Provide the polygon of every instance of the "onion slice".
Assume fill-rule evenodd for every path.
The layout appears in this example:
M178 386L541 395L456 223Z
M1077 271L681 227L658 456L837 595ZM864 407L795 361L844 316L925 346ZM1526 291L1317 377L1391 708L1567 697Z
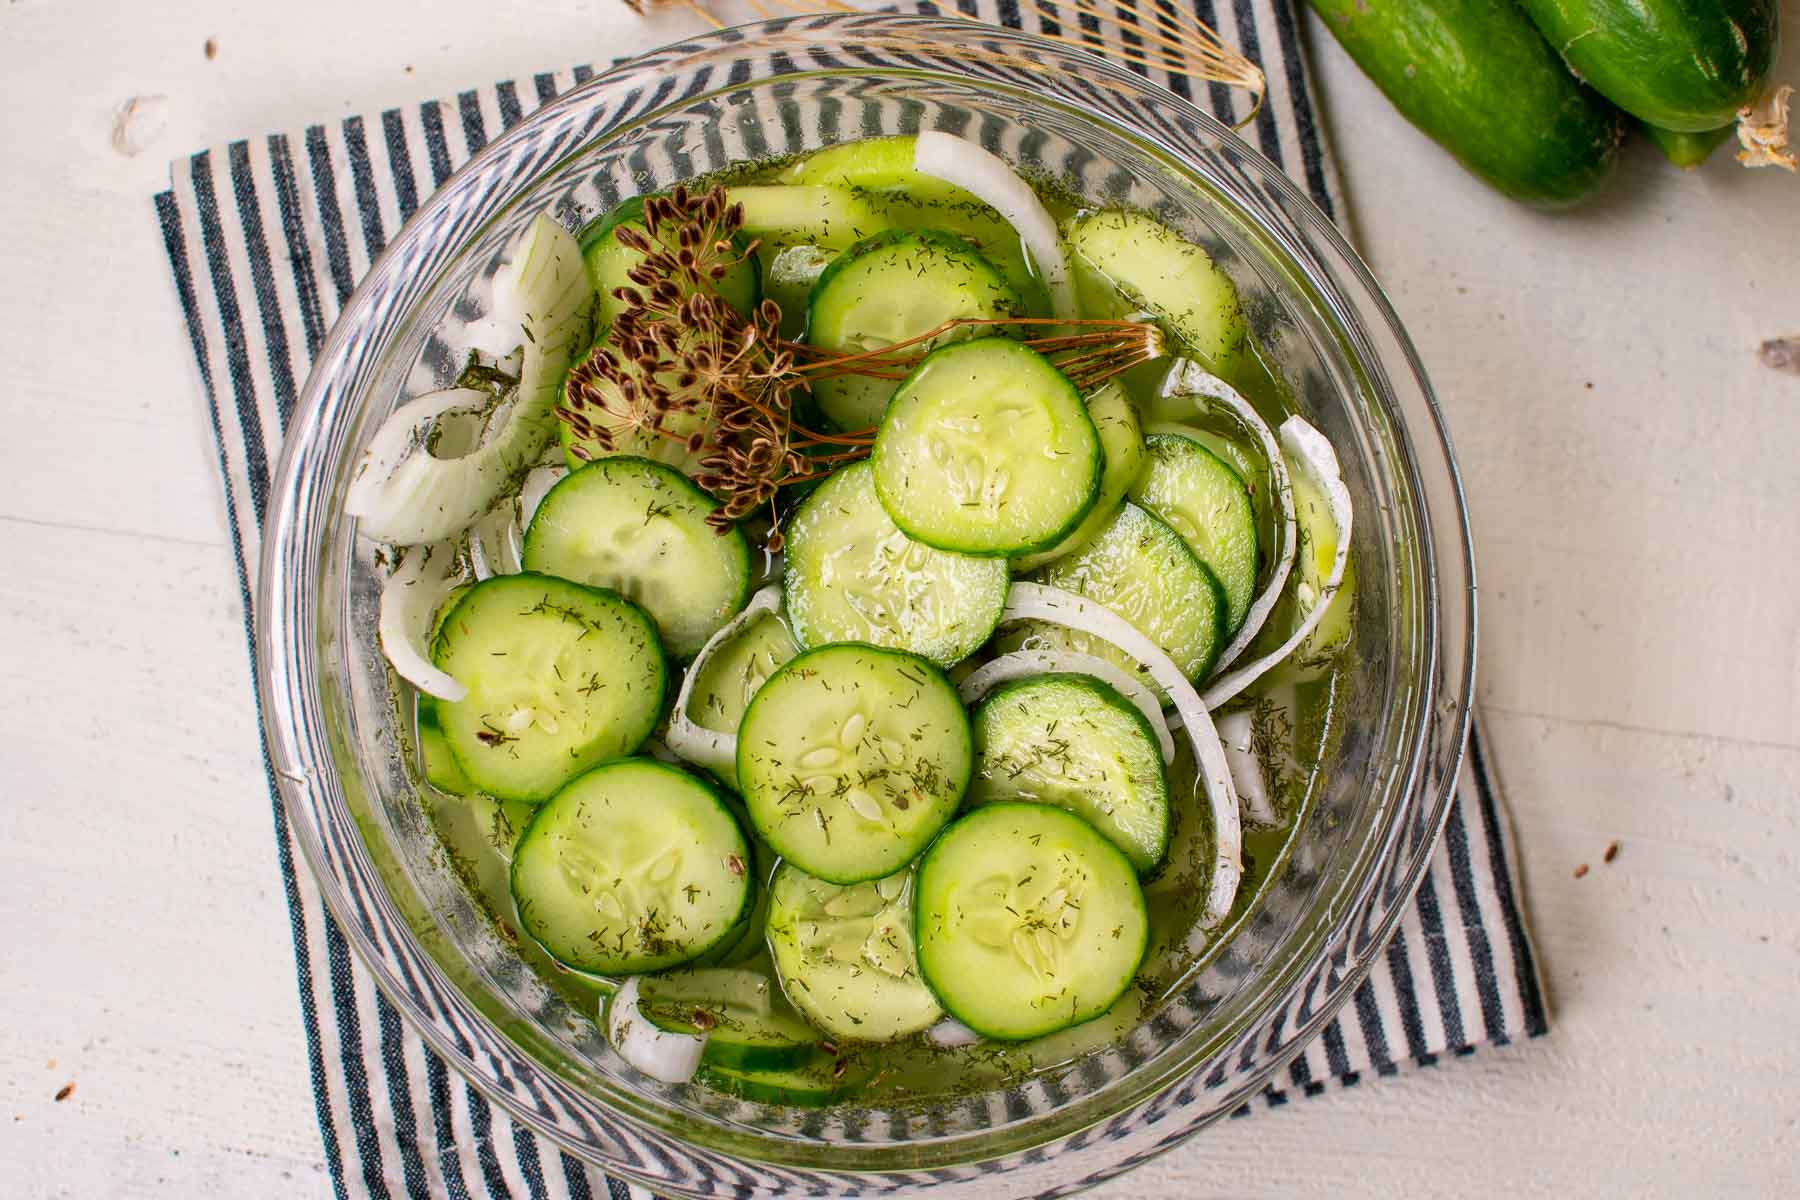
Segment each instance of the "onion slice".
M376 540L407 545L443 540L467 529L540 454L555 430L554 409L564 375L575 353L587 344L594 293L574 237L547 217L539 216L523 236L513 259L495 281L496 309L523 312L524 351L519 381L510 404L496 414L496 433L473 452L454 458L436 458L417 443L418 422L407 406L396 412L375 438L379 446L407 445L411 452L391 467L385 458L365 460L357 490L345 507L348 513L361 519L362 532ZM405 432L391 432L399 423Z
M425 453L424 445L435 423L442 418L458 413L480 414L492 401L491 393L471 388L451 388L417 397L398 408L385 420L368 444L347 495L346 510L355 517L374 507L380 496L381 488L404 459L415 453Z
M1182 396L1203 398L1224 406L1255 435L1270 468L1280 520L1280 552L1275 568L1252 603L1239 630L1218 657L1214 669L1215 675L1223 671L1243 653L1268 619L1279 599L1294 564L1297 542L1297 523L1291 483L1284 455L1275 434L1249 401L1223 380L1201 368L1197 363L1185 359L1178 361L1165 378L1162 389L1163 397ZM1179 428L1153 425L1146 432L1182 432Z
M1030 582L1015 582L1010 590L1001 621L1039 620L1074 629L1108 641L1144 665L1174 703L1192 748L1211 812L1215 834L1215 858L1202 925L1211 929L1227 917L1242 875L1242 840L1238 800L1221 741L1207 710L1195 688L1169 656L1116 612L1067 590Z
M707 640L688 668L677 696L666 735L667 747L687 761L715 771L735 768L737 749L737 733L724 733L702 727L689 717L689 706L693 687L711 656L759 616L778 611L782 602L782 590L779 584L771 584L755 593L742 611Z
M1018 232L1050 296L1054 317L1072 321L1078 314L1068 262L1053 218L1028 184L1007 163L974 142L942 132L928 131L917 134L913 164L916 171L961 187L999 212Z
M551 488L569 473L569 468L561 465L545 465L534 469L526 476L519 494L519 523L521 534L528 529L538 507Z
M1254 730L1252 713L1246 709L1219 716L1216 726L1244 816L1260 825L1271 826L1279 823L1268 789L1263 769L1254 751Z
M948 1049L974 1045L983 1040L981 1035L953 1018L947 1017L925 1031L925 1038L935 1046Z
M1322 433L1298 416L1289 417L1279 429L1279 439L1292 469L1302 471L1326 501L1338 536L1330 569L1309 611L1286 640L1274 650L1236 670L1214 679L1203 696L1208 709L1220 707L1274 666L1294 653L1319 623L1342 584L1348 560L1352 530L1352 502L1332 446Z
M431 662L428 646L435 616L448 595L462 580L461 566L451 543L441 542L412 549L388 579L381 593L377 631L382 651L398 674L424 693L451 703L465 699L468 688Z
M707 1040L706 1034L683 1034L660 1029L643 1015L639 1007L639 977L633 975L612 997L606 1013L607 1037L624 1060L641 1072L663 1082L674 1084L687 1082L697 1071Z
M972 705L999 684L1050 673L1064 672L1091 676L1110 686L1135 706L1147 721L1157 740L1165 765L1173 761L1175 751L1173 738L1158 699L1139 679L1107 660L1080 652L1031 649L1003 654L977 668L958 685L959 695L965 705Z

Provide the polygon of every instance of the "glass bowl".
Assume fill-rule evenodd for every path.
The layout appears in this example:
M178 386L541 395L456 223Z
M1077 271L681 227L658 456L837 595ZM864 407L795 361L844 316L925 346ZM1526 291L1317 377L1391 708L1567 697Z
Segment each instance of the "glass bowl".
M1416 353L1371 275L1326 217L1268 161L1196 108L1085 52L959 19L849 14L789 19L714 32L641 57L550 103L490 146L424 205L374 264L320 351L288 435L263 551L257 643L268 745L295 833L330 908L380 987L440 1056L519 1121L576 1155L664 1194L724 1196L815 1194L1056 1195L1091 1185L1167 1149L1238 1106L1333 1016L1374 962L1424 871L1452 792L1467 726L1472 684L1475 593L1465 510L1448 442ZM482 317L487 285L516 234L541 211L572 226L625 198L738 162L923 127L961 133L1092 201L1146 208L1205 244L1241 289L1254 333L1301 410L1333 440L1355 502L1359 597L1342 735L1283 869L1225 947L1120 1040L1004 1089L896 1108L784 1109L652 1081L625 1066L595 1026L530 971L467 897L433 835L408 768L411 732L375 639L379 573L341 510L360 447L403 396L444 384L456 373L459 331Z

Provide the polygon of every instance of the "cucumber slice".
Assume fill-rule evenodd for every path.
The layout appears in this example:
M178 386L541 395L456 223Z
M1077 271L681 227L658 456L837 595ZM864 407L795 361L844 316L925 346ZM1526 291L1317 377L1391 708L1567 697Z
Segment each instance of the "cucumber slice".
M444 621L434 647L434 663L467 684L468 696L459 702L437 702L437 717L450 750L474 787L502 799L543 801L590 766L635 751L654 731L667 687L665 658L653 624L643 610L617 594L530 572L490 578L471 587Z
M795 161L781 171L777 178L784 184L823 185L889 194L924 203L967 204L975 200L966 190L914 169L916 136L903 135L861 139L822 149Z
M783 864L774 876L768 932L770 951L788 997L821 1029L843 1040L892 1041L927 1029L944 1016L940 1005L919 974L914 946L910 871L844 887L816 879L790 864Z
M1105 1012L1130 984L1146 951L1147 921L1144 898L1131 862L1109 841L1077 816L1045 804L999 803L978 808L952 824L921 860L916 885L918 955L923 972L947 1011L976 1032L999 1040L1025 1040L1065 1029Z
M1097 432L1102 453L1103 465L1097 495L1091 508L1075 529L1047 550L1012 559L1011 566L1015 573L1028 572L1083 548L1115 519L1119 506L1141 471L1146 453L1136 408L1124 388L1115 381L1106 384L1087 399L1087 412Z
M1244 479L1233 468L1194 439L1158 433L1147 439L1147 463L1129 492L1132 500L1174 528L1198 559L1214 573L1226 597L1226 634L1234 633L1245 618L1256 591L1259 556L1255 515Z
M524 538L524 568L616 590L643 606L654 619L671 654L681 658L692 657L747 601L751 579L749 543L735 526L721 533L706 522L716 506L714 500L675 469L645 459L614 456L577 469L553 486L539 505Z
M557 420L558 438L568 467L573 471L588 463L617 455L645 458L674 467L687 475L698 471L701 453L691 453L686 439L703 430L707 419L701 390L679 388L680 369L671 367L655 371L655 380L670 391L676 405L696 400L693 408L674 407L662 417L663 434L647 429L632 414L634 405L623 396L619 385L611 380L587 376L579 406L569 391L573 375L564 382L563 407L579 414L595 433L579 433L568 419ZM637 387L647 383L647 373L641 365L627 362L622 368ZM603 333L599 345L610 335Z
M644 255L619 243L615 233L624 226L649 235L642 217L646 197L638 196L627 199L577 233L587 272L597 294L597 326L605 329L625 306L614 294L617 289L636 286L627 275L644 260ZM737 249L745 256L715 284L720 297L739 313L749 315L761 298L760 277L754 252L749 251L747 240L739 236ZM658 239L671 251L678 250L666 229Z
M1122 210L1108 210L1082 218L1069 230L1068 243L1084 315L1102 316L1134 308L1148 309L1193 355L1209 365L1219 365L1242 348L1247 330L1236 286L1204 250L1149 216Z
M1083 595L1113 610L1164 650L1190 680L1205 676L1225 640L1226 601L1219 583L1172 528L1139 506L1127 502L1106 530L1080 552L1052 563L1039 574L1044 582ZM1002 649L1068 649L1115 661L1142 677L1144 670L1111 645L1076 632L1032 626L1028 637L1004 639Z
M974 713L972 723L976 752L975 772L965 803L970 806L1013 800L1058 806L1083 818L1124 852L1140 875L1150 874L1161 864L1170 838L1170 801L1161 753L1152 729L1137 708L1101 680L1077 674L1049 674L1004 685L992 692Z
M522 926L555 958L574 969L605 975L646 973L687 962L712 947L739 924L751 902L750 852L742 830L713 788L694 776L652 759L623 759L594 768L565 787L537 813L514 851L510 886Z
M819 1034L783 1000L767 974L753 969L714 967L679 969L644 978L640 985L640 1008L646 1018L667 1031L708 1034L704 1062L739 1071L790 1070L804 1066L819 1056Z
M763 293L778 305L781 312L780 333L785 338L798 339L805 334L808 300L812 288L836 256L836 252L816 245L803 243L784 248L770 257L763 281Z
M813 1065L790 1071L747 1071L703 1065L695 1078L717 1090L744 1100L772 1105L798 1107L820 1107L829 1105L850 1094L861 1084L868 1072L847 1070L847 1060L825 1059Z
M1103 467L1099 437L1077 390L1048 360L1024 345L1003 337L982 337L933 350L895 391L877 436L871 458L877 492L890 515L909 536L937 548L981 555L1019 554L1054 546L1080 522L1095 501Z
M832 351L853 353L876 349L919 336L954 318L1002 318L1023 312L1019 297L990 263L965 241L946 233L918 230L880 233L851 247L821 274L810 295L806 335L813 345ZM878 424L896 386L892 380L847 375L816 380L812 393L826 416L841 429L866 429ZM922 347L928 348L977 334L977 328L952 330Z
M744 209L743 234L781 246L804 242L838 251L888 227L877 206L847 188L824 186L745 185L728 188L728 200Z
M451 752L435 711L435 702L431 696L420 694L417 706L417 729L421 774L428 784L442 792L459 797L477 791Z
M804 646L855 640L916 653L944 667L955 665L985 642L997 624L1009 584L1005 561L941 551L913 540L896 526L878 499L871 466L865 461L839 470L805 500L789 526L783 585L794 637Z
M853 883L885 877L912 860L954 813L969 779L972 755L967 718L954 688L924 658L853 642L826 646L795 658L778 670L753 699L740 727L737 771L753 825L772 848L809 874L833 883Z

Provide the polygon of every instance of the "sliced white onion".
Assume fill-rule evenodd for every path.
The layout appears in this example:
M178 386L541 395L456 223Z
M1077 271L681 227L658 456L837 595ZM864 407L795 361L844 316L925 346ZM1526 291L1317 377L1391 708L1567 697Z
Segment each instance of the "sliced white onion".
M426 694L454 703L467 697L467 687L431 663L428 645L435 617L449 593L461 582L462 574L453 546L448 541L410 549L384 586L381 594L377 633L384 654L400 676Z
M1207 796L1215 833L1215 861L1201 926L1211 928L1226 919L1242 876L1242 842L1238 800L1219 735L1197 691L1171 658L1120 615L1096 602L1066 590L1036 583L1015 582L1010 589L1001 621L1040 620L1084 632L1109 642L1142 664L1173 701L1194 752L1200 779Z
M1310 609L1285 642L1273 651L1209 683L1204 699L1208 708L1218 708L1298 649L1319 623L1342 584L1349 553L1352 530L1352 502L1332 446L1322 433L1297 415L1283 422L1278 435L1291 469L1303 471L1325 499L1336 527L1337 539L1331 567Z
M468 388L451 388L417 397L403 405L388 417L370 440L346 497L346 512L355 517L374 506L382 487L400 463L413 454L424 452L424 445L436 423L456 413L478 414L492 402L492 395L483 390Z
M519 495L519 522L521 530L528 529L539 504L552 487L569 473L568 467L560 465L544 465L536 468L526 476Z
M1279 818L1274 809L1262 767L1254 751L1254 726L1251 711L1241 710L1218 717L1216 727L1244 815L1259 824L1269 826L1279 824Z
M1220 655L1214 667L1215 676L1231 665L1249 645L1275 608L1293 566L1297 543L1296 518L1291 483L1284 455L1274 433L1249 401L1223 380L1188 359L1179 360L1164 379L1162 396L1189 396L1205 398L1227 407L1257 438L1270 469L1281 524L1279 556L1275 568L1252 603L1239 630ZM1152 426L1146 432L1161 432L1160 427Z
M1027 649L1004 654L980 666L958 683L959 695L965 705L971 705L999 684L1050 673L1064 672L1091 676L1110 686L1133 704L1146 719L1157 739L1164 763L1172 763L1175 752L1173 738L1157 697L1136 677L1111 662L1096 656L1070 651Z
M715 771L735 768L737 748L737 733L724 733L702 727L689 717L689 706L693 687L711 656L759 616L778 611L782 601L782 588L773 583L756 592L742 611L707 640L687 670L676 699L666 736L667 747L687 761Z
M639 1006L639 978L633 975L612 997L606 1013L608 1037L617 1052L633 1067L651 1077L670 1084L687 1082L697 1071L708 1035L676 1033L660 1029L641 1013Z
M955 1019L948 1017L926 1030L925 1037L933 1044L941 1048L959 1048L976 1044L983 1040L981 1035Z
M574 237L547 217L539 216L523 236L511 263L496 280L496 308L515 308L523 314L524 353L515 397L504 413L496 413L497 433L472 452L456 458L437 458L412 442L417 423L409 420L398 444L413 444L410 454L387 470L374 460L366 461L361 476L370 483L353 496L346 511L362 520L362 532L376 540L408 545L445 539L467 529L520 473L536 460L555 430L554 408L563 377L575 353L586 343L594 293ZM376 437L380 441L405 408L401 409Z
M917 135L913 166L919 172L959 186L998 211L1018 233L1049 293L1055 317L1074 320L1078 311L1068 263L1055 222L1032 188L1003 160L977 144L944 132L928 131Z

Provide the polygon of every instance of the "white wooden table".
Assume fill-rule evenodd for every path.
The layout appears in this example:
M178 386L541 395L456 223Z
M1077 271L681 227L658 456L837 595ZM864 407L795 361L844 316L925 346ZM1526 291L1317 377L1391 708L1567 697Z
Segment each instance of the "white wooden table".
M1361 243L1419 344L1448 415L1469 490L1483 585L1481 690L1516 821L1555 1027L1549 1037L1228 1124L1105 1190L1104 1196L1766 1192L1800 1171L1800 557L1800 380L1757 365L1758 340L1800 331L1800 179L1739 171L1724 157L1683 178L1635 144L1605 199L1574 215L1543 217L1496 198L1405 125L1315 27L1314 53ZM152 210L168 157L203 145L658 43L689 24L626 20L613 0L420 0L150 5L78 0L8 0L0 25L0 552L0 1192L8 1196L306 1196L325 1192L219 485ZM111 110L136 92L171 96L168 131L136 159L110 148ZM1790 36L1783 75L1800 83L1800 0L1782 0Z

